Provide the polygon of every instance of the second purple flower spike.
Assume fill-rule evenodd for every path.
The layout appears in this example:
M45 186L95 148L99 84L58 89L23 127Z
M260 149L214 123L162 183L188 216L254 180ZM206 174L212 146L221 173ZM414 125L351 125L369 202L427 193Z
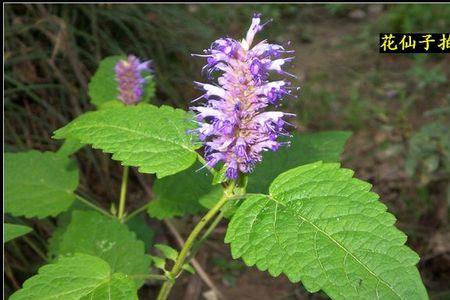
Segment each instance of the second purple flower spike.
M126 60L121 60L116 64L115 68L116 80L119 86L119 98L124 104L129 105L138 103L140 101L144 91L144 85L146 82L145 78L142 76L141 72L144 71L150 72L150 61L142 62L136 57L130 54Z
M285 128L286 122L283 118L289 114L279 111L264 111L268 105L276 105L282 97L291 93L290 84L287 80L268 81L269 72L274 71L280 74L294 76L281 69L285 64L292 61L293 57L284 58L281 56L295 52L286 50L283 46L276 44L270 44L265 39L252 47L254 37L267 23L261 24L260 14L254 14L250 28L245 38L240 42L231 38L221 38L213 42L210 48L204 51L204 55L195 55L207 58L207 63L204 68L210 78L212 73L216 71L221 72L217 85L195 82L205 93L195 101L203 97L208 100L206 104L190 108L196 113L196 121L199 125L197 132L201 141L205 143L205 157L208 165L213 166L220 162L224 162L226 169L226 176L230 179L237 179L240 173L249 173L262 158L262 152L269 150L276 151L283 144L276 139L280 135L289 135Z

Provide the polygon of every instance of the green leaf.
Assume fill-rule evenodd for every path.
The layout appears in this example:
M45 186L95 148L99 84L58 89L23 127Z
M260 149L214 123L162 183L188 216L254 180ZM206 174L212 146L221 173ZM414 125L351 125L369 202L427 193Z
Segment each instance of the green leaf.
M182 269L192 274L195 274L195 269L189 264L183 264Z
M143 217L143 215L139 215L132 218L126 223L129 229L135 233L137 238L145 243L145 247L147 251L148 250L153 246L155 236L155 232L146 222Z
M78 184L78 171L74 162L70 159L52 152L48 152L28 151L30 152L10 153L5 153L4 157L5 161L5 212L10 213L15 216L19 216L43 218L49 216L54 216L68 209L75 198L73 191L75 190Z
M111 56L106 58L101 61L98 68L96 72L89 83L88 88L88 94L91 99L91 103L97 106L99 106L106 102L113 100L118 100L118 85L115 78L115 71L114 69L117 62L121 59L126 59L126 56Z
M62 146L58 149L57 153L64 156L69 156L73 154L79 150L85 145L81 143L80 142L80 141L76 139L69 139L65 140Z
M40 268L37 275L30 278L24 282L23 288L14 293L9 299L12 300L19 300L26 299L41 300L62 299L66 300L85 299L137 299L137 290L135 284L130 278L123 274L117 273L113 273L109 265L103 260L97 257L83 254L77 254L70 257L62 257L55 263L46 265Z
M101 109L105 108L104 104L113 101L123 105L118 98L119 93L118 90L118 84L115 77L115 66L120 59L126 59L126 56L122 56L111 56L102 60L96 72L92 78L88 86L88 94L91 99L91 103ZM141 75L147 80L144 86L144 92L142 97L142 101L147 101L154 97L155 91L155 84L153 78L153 76L147 73Z
M288 147L282 147L276 152L269 151L265 153L261 164L257 165L254 171L249 177L247 192L252 193L267 193L270 183L274 180L276 176L289 169L302 165L318 161L329 162L339 162L340 157L347 139L351 136L351 132L341 131L326 131L322 132L305 134L296 133L293 137L288 139L292 145Z
M226 165L222 165L219 170L215 172L213 177L212 184L215 185L222 183L228 180L228 179L226 176L226 172L227 168Z
M26 226L14 224L4 223L4 234L3 243L5 243L11 240L24 235L32 231L32 228Z
M156 90L156 86L155 81L153 75L147 75L146 77L144 73L146 80L146 82L144 88L144 92L142 96L142 101L148 101L152 100L155 96Z
M233 258L241 257L248 266L256 265L260 270L268 270L273 277L283 273L293 282L302 281L305 287L311 292L322 290L334 299L427 299L427 295L416 266L419 256L405 245L406 236L393 226L396 219L392 214L386 212L386 206L378 201L378 195L369 191L372 185L352 177L354 171L339 168L339 164L317 162L295 168L279 175L270 186L270 195L254 195L245 200L235 213L228 227L225 242L230 243Z
M204 210L204 207L199 203L216 203L221 196L224 189L220 186L211 186L211 177L206 169L199 170L201 166L200 163L197 163L189 169L175 175L156 180L153 189L156 198L151 202L148 208L148 212L150 216L160 219L168 218L176 216L183 216L187 214L195 214Z
M80 210L87 211L92 211L92 208L88 206L84 203L80 201L74 201L70 208L57 216L57 226L48 240L48 250L47 254L50 259L56 259L60 252L59 247L62 241L64 234L68 227L71 222L73 212L77 210L80 211Z
M105 102L100 105L99 105L98 109L105 109L118 108L122 108L127 107L126 105L119 100L114 100Z
M137 289L135 284L131 278L121 273L113 273L108 280L96 288L93 292L79 300L111 300L115 299L120 300L125 299L129 300L138 299L137 294Z
M178 256L178 251L171 247L167 245L161 244L155 244L155 248L159 250L164 256L165 257L175 262Z
M166 270L165 269L166 260L163 258L156 256L151 256L151 258L153 262L156 267L162 270Z
M148 273L151 260L149 256L145 254L145 247L143 242L136 239L135 234L129 231L126 225L119 223L116 219L110 218L94 211L74 211L70 223L60 238L58 247L52 246L52 248L57 250L59 255L74 253L83 253L97 256L103 259L110 264L113 272L119 272L127 275L144 274ZM144 282L140 279L135 281L139 286Z
M146 103L131 107L118 107L91 112L82 115L64 127L56 131L54 137L58 139L65 138L75 138L86 144L92 144L93 148L100 149L108 153L113 153L112 159L121 161L123 165L139 167L139 171L145 173L156 173L159 178L173 174L188 168L196 161L197 155L195 150L200 145L195 145L192 141L193 136L186 134L187 130L192 129L194 124L190 121L191 115L180 109L174 109L168 106L157 107Z

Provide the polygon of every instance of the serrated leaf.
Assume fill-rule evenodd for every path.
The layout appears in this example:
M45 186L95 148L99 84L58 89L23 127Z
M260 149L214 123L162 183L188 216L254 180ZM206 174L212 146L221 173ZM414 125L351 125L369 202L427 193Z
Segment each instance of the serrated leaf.
M123 105L118 98L119 93L118 90L118 84L115 77L115 66L120 59L126 59L126 56L117 55L119 56L112 56L105 58L101 61L97 70L88 85L88 94L91 99L90 102L103 110L104 104L113 101ZM142 73L143 77L146 78L146 82L144 86L144 92L141 101L147 101L155 96L155 84L152 75Z
M75 198L73 191L75 190L78 184L78 171L74 162L70 159L52 152L48 152L28 151L30 152L9 153L5 153L4 157L5 161L5 212L10 213L15 216L19 216L43 218L49 216L54 216L68 209Z
M60 238L60 244L53 248L57 250L59 255L63 255L78 252L97 256L103 259L110 264L113 272L119 272L127 275L144 274L148 273L151 260L149 256L145 254L145 246L143 242L136 239L135 234L129 231L125 224L119 223L116 219L110 218L94 211L73 211L70 223ZM136 279L136 283L140 286L144 281Z
M174 261L177 259L178 255L178 251L171 247L167 245L161 244L154 244L155 248L159 250L165 257L173 261Z
M288 147L282 147L276 152L269 151L264 154L261 164L257 165L254 171L249 177L249 182L246 190L250 193L267 193L271 182L280 174L285 171L298 166L318 161L329 162L339 162L339 158L342 152L347 139L351 136L351 132L341 131L326 131L322 132L305 134L299 133L295 133L293 137L288 139L292 145Z
M5 243L11 240L24 235L32 231L32 228L31 228L27 226L14 224L4 223L4 234L3 243Z
M211 186L211 177L206 169L199 170L201 165L197 163L187 170L174 175L160 179L157 179L153 187L153 191L155 195L155 199L150 204L148 208L149 215L156 218L161 219L198 213L205 209L200 203L216 203L224 191L221 186Z
M168 106L157 107L146 103L131 107L118 107L91 112L82 115L64 127L55 132L54 138L75 138L86 144L92 144L93 148L100 149L108 153L113 153L112 159L121 161L123 165L139 167L139 171L143 173L156 173L159 178L173 174L188 168L196 161L197 155L195 151L199 146L192 142L192 136L187 134L188 130L193 128L193 124L190 120L191 115L180 109L175 109Z
M55 263L46 265L40 268L37 275L30 278L24 282L23 288L14 293L9 299L12 300L19 300L26 299L41 300L62 299L66 300L85 299L137 299L137 290L133 281L128 277L119 273L112 274L111 268L103 259L89 255L79 254L69 257L62 257Z
M372 185L352 177L354 171L339 168L339 164L327 164L319 162L292 169L278 176L270 186L270 195L254 195L245 200L234 215L229 225L225 240L230 243L233 258L241 257L248 266L256 265L260 270L267 270L273 277L283 273L293 282L301 281L310 292L322 290L334 299L427 299L427 295L416 266L419 258L412 250L405 246L406 236L393 226L396 217L386 212L386 206L378 201L378 195L369 191Z

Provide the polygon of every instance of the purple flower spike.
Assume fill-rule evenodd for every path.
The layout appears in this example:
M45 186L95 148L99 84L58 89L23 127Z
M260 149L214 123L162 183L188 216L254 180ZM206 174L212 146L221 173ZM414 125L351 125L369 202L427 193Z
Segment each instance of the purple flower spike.
M118 82L119 96L118 98L127 105L135 104L140 101L144 91L144 84L146 83L146 79L142 77L141 72L144 71L150 72L150 61L142 62L136 57L130 54L126 60L121 60L117 63L115 67L116 81Z
M267 23L261 24L260 14L255 14L245 39L239 41L229 38L221 38L212 43L209 49L204 50L204 54L196 55L207 58L207 63L203 69L209 76L216 71L221 73L216 84L208 84L196 82L197 87L205 93L194 101L204 97L207 101L206 105L196 106L190 109L196 113L195 121L200 127L195 130L205 145L205 156L208 166L215 166L219 161L225 164L227 177L233 180L237 179L240 173L250 173L256 164L261 161L263 151L277 151L284 143L276 141L279 135L289 135L284 127L289 124L282 117L293 115L278 111L263 111L268 105L275 105L286 95L291 94L290 82L284 80L268 81L269 72L294 76L281 69L287 64L292 61L292 57L281 58L286 54L291 55L293 51L286 51L282 45L270 44L264 40L251 47L255 34L262 30Z

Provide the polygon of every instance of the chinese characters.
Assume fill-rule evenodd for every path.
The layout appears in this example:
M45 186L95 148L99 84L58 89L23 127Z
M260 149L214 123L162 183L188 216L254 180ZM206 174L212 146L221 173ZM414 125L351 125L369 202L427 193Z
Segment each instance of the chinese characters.
M380 45L379 49L380 53L450 53L450 33L380 33Z

